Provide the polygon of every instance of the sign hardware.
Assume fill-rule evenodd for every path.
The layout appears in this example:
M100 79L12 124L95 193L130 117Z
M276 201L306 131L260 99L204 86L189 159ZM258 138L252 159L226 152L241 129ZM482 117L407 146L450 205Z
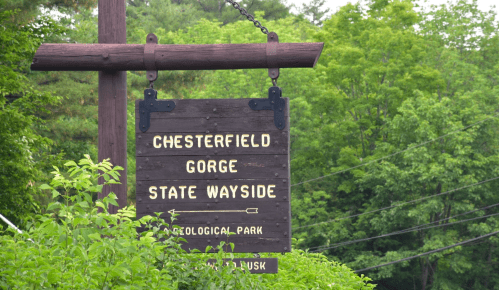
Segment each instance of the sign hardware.
M150 82L150 87L152 90L153 86L153 82L157 79L158 73L155 63L156 62L155 57L155 49L157 45L158 41L158 39L156 35L152 33L151 33L147 35L146 40L146 44L144 47L144 63L146 70L146 74L147 78Z
M279 69L277 61L277 51L278 37L275 32L270 32L267 36L267 43L266 54L268 66L268 74L272 81L273 86L269 88L268 95L268 99L254 99L249 102L250 108L254 110L270 110L274 111L274 125L280 130L285 129L284 109L285 111L285 102L282 98L282 92L281 88L277 86L277 80L279 76Z
M161 100L157 100L157 91L152 88L144 90L144 100L139 102L140 120L139 127L142 132L146 132L150 126L150 122L151 112L171 112L176 106L175 102L171 101ZM151 84L152 87L152 81Z
M249 101L249 106L251 109L256 111L261 110L272 110L274 113L274 124L279 130L283 130L285 127L285 108L286 106L285 99L281 98L282 94L282 89L276 86L274 86L269 88L268 93L269 94L268 99L253 99Z

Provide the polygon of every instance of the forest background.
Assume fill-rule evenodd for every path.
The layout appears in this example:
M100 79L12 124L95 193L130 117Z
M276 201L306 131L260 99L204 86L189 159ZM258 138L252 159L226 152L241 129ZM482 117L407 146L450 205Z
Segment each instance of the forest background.
M282 0L245 0L240 3L270 30L277 33L281 42L325 42L325 47L315 69L282 69L278 84L290 101L292 204L293 237L298 239L295 247L321 252L355 270L390 262L440 248L499 230L499 194L499 153L498 122L499 42L497 16L493 10L485 12L478 9L476 0L450 2L446 5L419 7L415 1L374 0L360 4L347 4L329 17L323 1L315 0L300 9L301 14L295 16ZM43 212L52 197L39 191L38 185L49 182L52 165L61 166L67 160L80 160L85 153L97 160L97 72L31 72L28 65L41 42L97 43L96 0L73 1L69 0L32 1L0 0L0 120L0 213L22 227L33 213ZM266 43L266 37L234 9L220 0L127 0L127 43L144 43L147 33L156 33L161 44ZM474 243L364 272L380 289L499 289L499 239L493 236ZM162 71L154 85L160 99L207 98L263 98L270 84L266 70L232 70L228 71ZM148 82L143 72L127 72L128 118L128 203L135 203L135 167L134 100L141 99ZM43 6L63 13L63 17L54 20Z

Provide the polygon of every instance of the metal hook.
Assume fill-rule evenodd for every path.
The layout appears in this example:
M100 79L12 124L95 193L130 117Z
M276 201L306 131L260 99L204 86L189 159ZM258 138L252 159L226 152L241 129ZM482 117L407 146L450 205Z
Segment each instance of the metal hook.
M277 86L277 78L273 78L271 79L272 81L273 86Z
M149 88L152 89L153 89L154 81L150 81L150 85Z

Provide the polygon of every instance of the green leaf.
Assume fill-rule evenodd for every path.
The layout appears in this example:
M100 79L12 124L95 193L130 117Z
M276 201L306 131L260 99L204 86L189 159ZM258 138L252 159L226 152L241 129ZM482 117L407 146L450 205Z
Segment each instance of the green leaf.
M60 208L61 204L60 206L60 203L56 202L54 203L50 203L47 208L48 211L53 210L59 208Z
M52 198L55 198L61 194L56 190L54 190L56 189L52 190Z
M68 167L70 166L75 167L77 166L76 162L72 161L69 161L64 164L64 165Z
M43 190L48 189L52 189L52 187L47 184L43 184L39 186L39 189Z

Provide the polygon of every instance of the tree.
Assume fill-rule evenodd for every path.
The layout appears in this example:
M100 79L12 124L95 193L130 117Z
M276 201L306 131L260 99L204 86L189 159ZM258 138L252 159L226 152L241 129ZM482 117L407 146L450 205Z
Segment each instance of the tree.
M316 74L317 91L325 92L300 103L306 113L301 113L303 130L293 144L292 176L295 183L358 166L348 171L293 187L293 226L298 227L367 212L406 201L434 195L497 176L497 120L492 119L415 149L411 147L474 124L494 114L498 101L496 73L498 44L493 14L480 13L474 4L462 2L418 15L414 12L410 1L372 1L365 12L360 5L347 5L325 22L315 39L326 43ZM302 248L315 247L389 233L429 222L440 225L486 214L480 211L450 221L446 218L499 202L494 194L498 184L490 182L413 205L360 216L298 229L292 234L302 240ZM457 274L479 265L484 268L493 267L486 260L496 252L496 239L490 238L485 246L451 250L420 259L384 267L369 273L381 289L401 289L417 287L421 289L458 289L462 287L482 287L495 285L494 269L484 272L476 271L473 277ZM344 262L354 269L369 267L424 252L497 230L495 216L483 220L399 235L340 247L324 251L333 259ZM361 165L404 150L408 150L366 166ZM482 256L482 261L472 255L473 251ZM489 209L487 214L495 213L498 209Z
M56 102L57 98L48 93L40 92L28 83L24 74L37 47L45 36L60 33L60 29L54 22L47 18L41 18L31 22L23 23L16 17L20 11L0 10L0 46L2 50L0 57L0 117L2 121L0 127L0 186L2 190L0 194L0 213L19 225L24 225L28 217L38 209L32 188L37 180L43 174L39 171L53 161L53 156L45 156L50 140L38 134L36 130L43 126L39 118L45 107Z
M329 8L322 10L322 6L325 4L325 0L313 0L309 4L303 3L300 12L307 16L311 18L311 23L317 26L321 26L323 22L324 18L330 10Z

